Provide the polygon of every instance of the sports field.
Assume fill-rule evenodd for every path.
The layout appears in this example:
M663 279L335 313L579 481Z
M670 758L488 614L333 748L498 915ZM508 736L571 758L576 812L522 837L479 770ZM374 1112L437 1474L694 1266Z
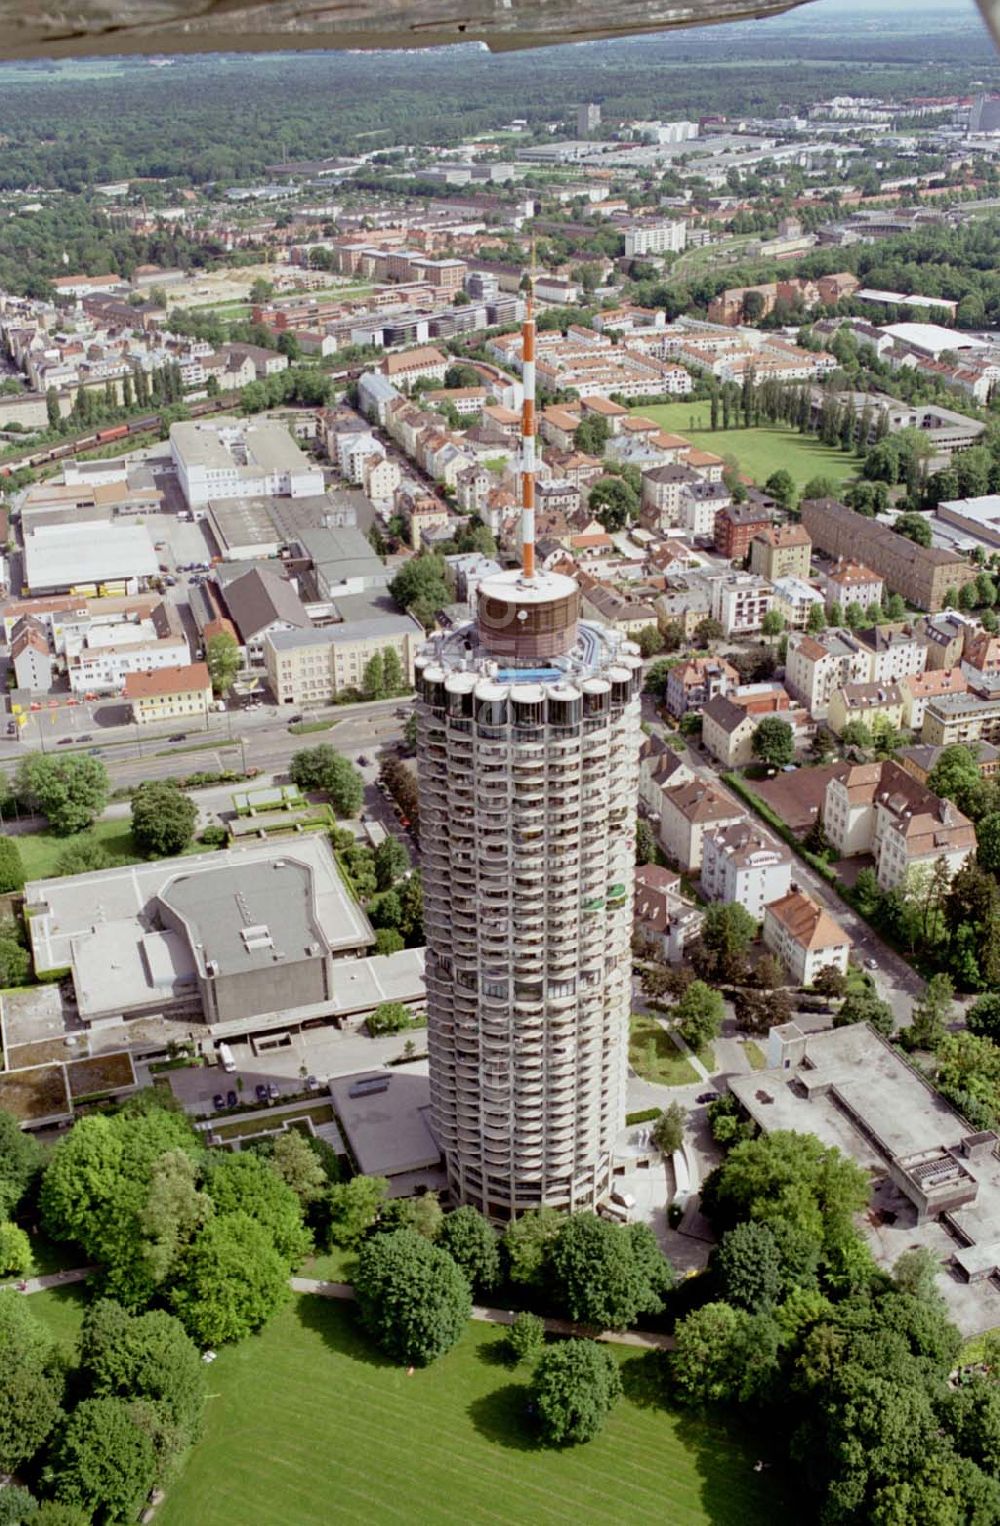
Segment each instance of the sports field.
M762 485L773 472L781 468L788 470L800 489L814 476L827 476L839 483L856 476L859 463L854 456L823 445L813 436L803 436L783 425L771 425L750 429L710 430L710 404L706 401L680 402L652 405L637 404L631 411L658 422L669 432L684 436L693 444L722 456L732 455L738 461L740 469Z

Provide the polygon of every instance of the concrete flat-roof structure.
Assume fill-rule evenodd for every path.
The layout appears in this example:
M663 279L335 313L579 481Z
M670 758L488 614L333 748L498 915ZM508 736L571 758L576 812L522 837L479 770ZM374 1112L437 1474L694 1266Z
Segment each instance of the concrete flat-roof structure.
M186 1010L207 1022L212 1030L236 1032L304 1020L304 1014L334 1019L339 1007L353 1004L347 990L339 997L336 965L350 955L363 955L375 941L371 927L341 877L326 837L304 831L293 838L28 884L25 896L35 969L40 974L66 969L72 973L80 1018L86 1022Z
M337 1078L328 1085L342 1129L362 1174L389 1177L438 1166L442 1151L430 1126L430 1084L427 1076L403 1069L362 1072Z
M731 1091L763 1131L791 1130L811 1134L853 1159L872 1175L872 1203L862 1225L877 1261L889 1268L901 1252L917 1244L927 1247L941 1263L938 1284L954 1321L967 1336L998 1325L1000 1312L1000 1142L993 1131L977 1132L890 1044L865 1024L808 1034L791 1022L771 1029L765 1070L726 1078Z
M142 581L157 574L158 560L148 529L144 524L112 522L107 524L67 523L40 526L27 531L24 542L24 581L32 595L62 592L112 584L134 593Z

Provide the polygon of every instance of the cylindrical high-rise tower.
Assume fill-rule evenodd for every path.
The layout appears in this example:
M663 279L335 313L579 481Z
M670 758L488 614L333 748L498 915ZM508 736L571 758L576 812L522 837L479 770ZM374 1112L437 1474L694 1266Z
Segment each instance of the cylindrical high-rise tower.
M630 995L632 900L642 664L636 648L603 627L579 621L579 590L569 577L530 572L527 566L483 581L474 623L431 640L417 661L418 757L432 1114L454 1196L501 1220L541 1204L572 1209L594 1205L608 1190L614 1137L624 1125Z

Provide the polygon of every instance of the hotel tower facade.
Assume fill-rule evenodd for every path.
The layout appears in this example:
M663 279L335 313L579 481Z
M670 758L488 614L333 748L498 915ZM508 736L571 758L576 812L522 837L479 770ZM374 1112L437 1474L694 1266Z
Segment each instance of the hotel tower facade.
M631 973L630 953L642 671L638 649L605 627L580 620L580 591L570 577L534 571L534 325L529 298L523 350L522 567L487 579L479 586L475 617L468 625L431 638L417 659L418 765L432 1123L444 1153L452 1195L500 1221L541 1205L572 1209L594 1206L609 1190L613 1146L624 1125Z

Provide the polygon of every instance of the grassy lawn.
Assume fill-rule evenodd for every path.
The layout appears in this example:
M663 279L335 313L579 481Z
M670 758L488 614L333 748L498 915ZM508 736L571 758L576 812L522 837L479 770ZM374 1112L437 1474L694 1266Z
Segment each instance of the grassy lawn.
M784 425L769 425L751 429L710 430L710 405L707 401L681 402L653 405L638 405L631 411L659 422L667 431L681 434L693 444L722 456L731 455L737 459L741 469L761 484L777 469L785 468L801 489L812 476L825 475L840 483L857 475L858 463L854 456L823 445L813 436L803 436Z
M470 1325L458 1346L437 1364L412 1376L383 1360L356 1332L354 1312L337 1303L305 1296L288 1307L261 1335L221 1353L210 1371L206 1433L157 1515L158 1526L326 1526L330 1522L505 1523L584 1521L613 1526L663 1519L673 1526L745 1526L791 1519L774 1497L775 1476L752 1473L753 1452L718 1425L663 1409L652 1389L650 1359L617 1347L628 1394L599 1438L583 1448L551 1451L537 1447L523 1425L524 1372L508 1370L496 1360L501 1337L491 1326Z
M30 1312L37 1316L49 1327L56 1338L64 1355L71 1357L81 1325L88 1297L88 1291L85 1284L74 1284L67 1287L31 1294L29 1300Z
M102 846L114 865L137 862L144 858L133 841L129 817L99 821L86 832L62 837L48 832L25 834L16 839L28 881L58 875L58 861L67 848L82 840L96 839Z
M629 1061L633 1069L645 1080L671 1086L691 1084L699 1080L698 1074L667 1031L651 1016L644 1014L633 1014L630 1023ZM697 1057L710 1073L715 1070L715 1057L711 1049L705 1049Z
M751 1068L756 1071L766 1068L766 1057L760 1046L754 1040L747 1040L743 1047Z

